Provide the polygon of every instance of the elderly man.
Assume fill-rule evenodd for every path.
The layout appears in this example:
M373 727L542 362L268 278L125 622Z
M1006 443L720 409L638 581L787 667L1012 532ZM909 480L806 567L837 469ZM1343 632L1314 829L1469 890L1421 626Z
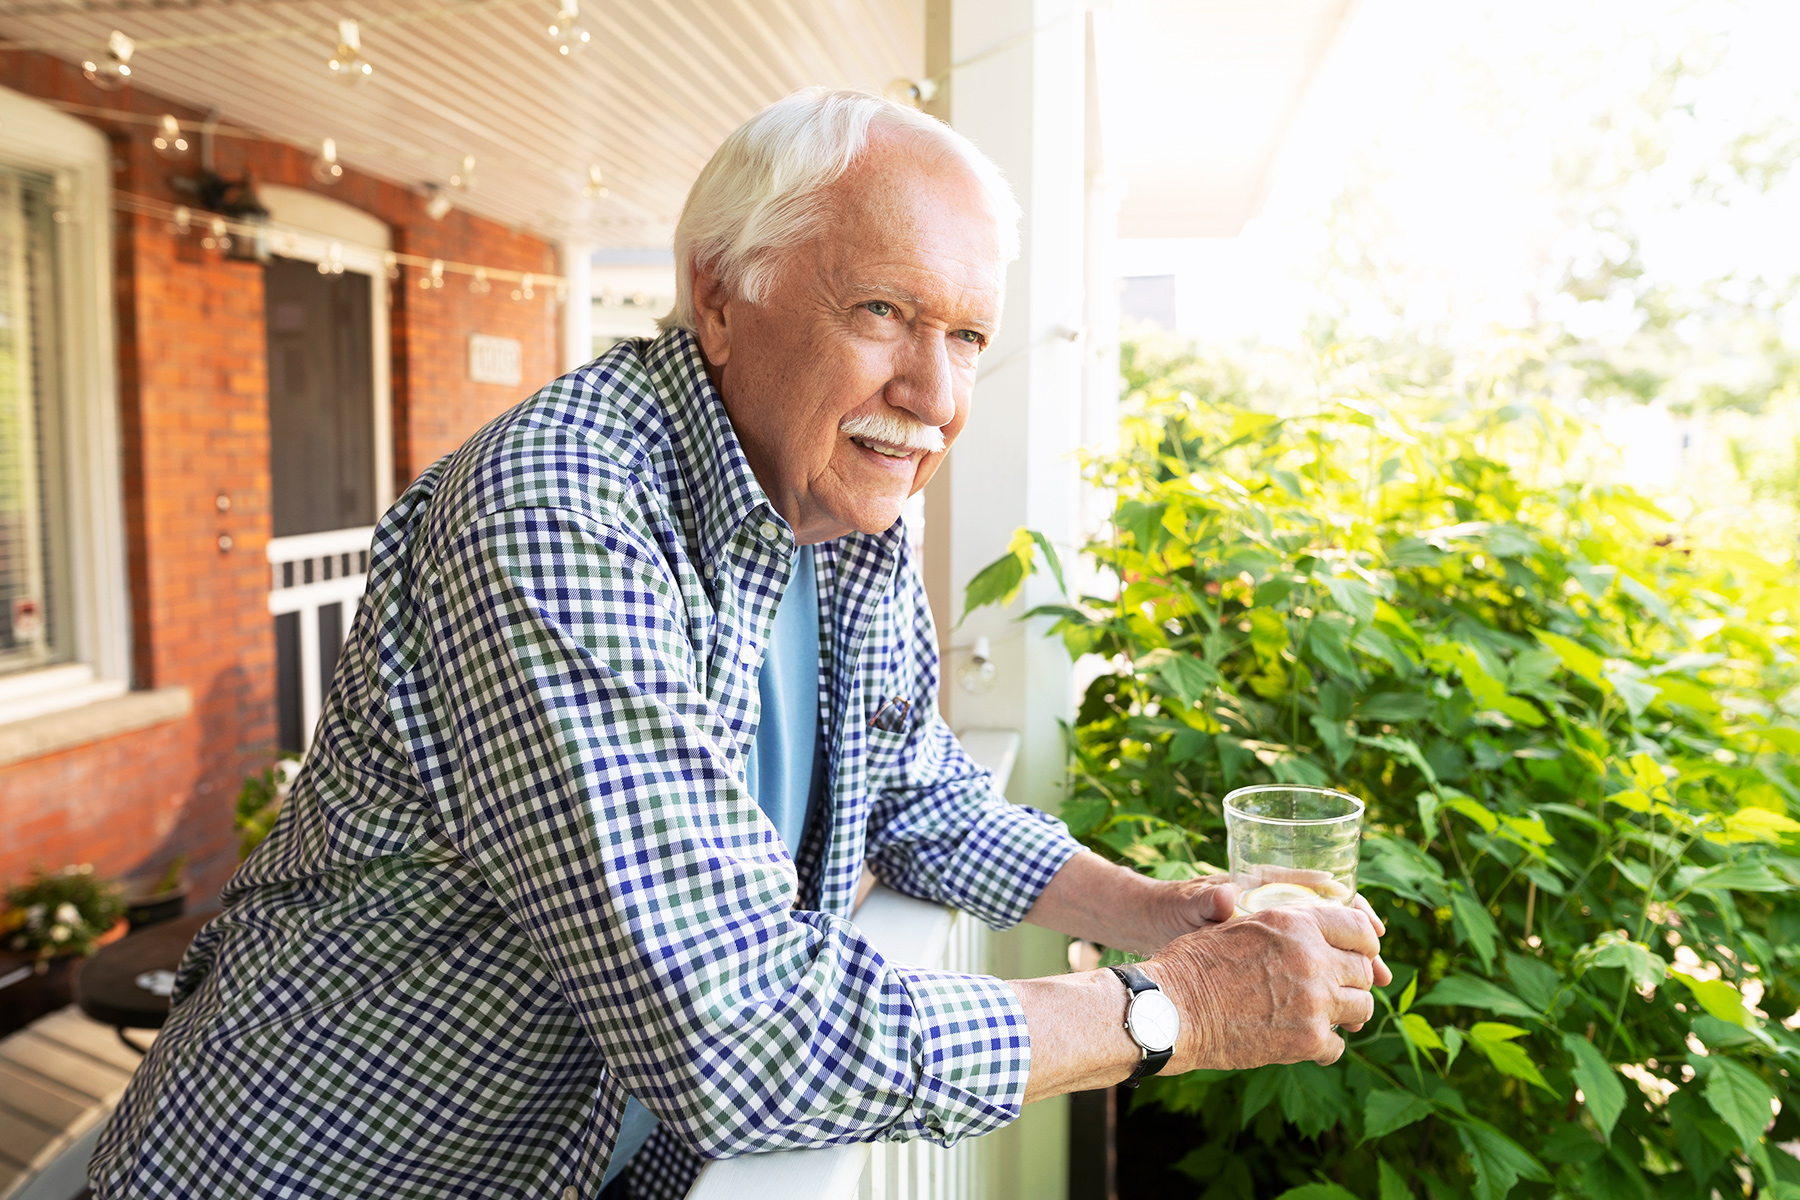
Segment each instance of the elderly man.
M937 716L934 632L897 520L968 420L976 367L997 326L1018 211L997 171L965 140L930 118L871 96L807 91L774 105L733 134L695 182L676 235L680 297L658 340L628 343L548 386L423 474L380 523L365 595L314 744L275 830L241 870L181 967L172 1017L121 1103L90 1168L100 1198L230 1196L594 1197L658 1121L657 1140L619 1187L677 1192L696 1158L881 1138L952 1141L1003 1126L1030 1100L1164 1071L1337 1057L1337 1034L1369 1018L1381 928L1367 908L1280 910L1232 921L1229 889L1150 881L1083 851L1057 822L999 797ZM1008 982L887 963L850 923L865 860L887 884L1008 927L1021 919L1153 956L1139 968Z

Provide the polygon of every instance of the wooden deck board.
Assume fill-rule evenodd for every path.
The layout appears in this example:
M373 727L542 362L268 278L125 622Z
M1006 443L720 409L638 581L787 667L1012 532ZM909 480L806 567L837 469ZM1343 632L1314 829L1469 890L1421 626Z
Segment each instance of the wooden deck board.
M26 1189L32 1180L48 1170L47 1180L74 1170L65 1152L88 1154L92 1139L80 1140L108 1117L141 1059L119 1041L113 1028L94 1022L71 1006L41 1019L0 1042L0 1200Z

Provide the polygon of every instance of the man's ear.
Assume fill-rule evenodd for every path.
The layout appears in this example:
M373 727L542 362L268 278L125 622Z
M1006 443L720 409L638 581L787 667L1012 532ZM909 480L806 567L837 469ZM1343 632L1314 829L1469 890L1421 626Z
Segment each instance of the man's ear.
M732 329L730 321L732 300L718 275L712 269L695 266L692 270L692 294L697 327L696 336L705 357L712 367L724 366L730 355Z

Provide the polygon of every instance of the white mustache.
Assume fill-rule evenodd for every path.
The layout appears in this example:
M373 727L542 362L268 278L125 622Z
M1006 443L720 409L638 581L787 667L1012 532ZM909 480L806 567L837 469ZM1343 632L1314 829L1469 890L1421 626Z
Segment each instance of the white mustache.
M944 450L945 444L941 429L922 422L900 416L890 411L878 411L859 416L848 418L840 424L840 431L847 436L912 450L934 453Z

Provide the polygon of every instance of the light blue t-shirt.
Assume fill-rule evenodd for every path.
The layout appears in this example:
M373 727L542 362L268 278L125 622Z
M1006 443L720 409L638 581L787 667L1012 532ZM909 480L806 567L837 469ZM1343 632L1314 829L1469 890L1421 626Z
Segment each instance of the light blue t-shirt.
M813 804L819 753L818 722L818 689L820 641L817 587L812 546L798 550L787 590L778 605L759 677L761 720L746 762L746 786L775 827L792 855L797 853ZM659 1123L635 1098L628 1098L617 1142L601 1187L620 1174Z

